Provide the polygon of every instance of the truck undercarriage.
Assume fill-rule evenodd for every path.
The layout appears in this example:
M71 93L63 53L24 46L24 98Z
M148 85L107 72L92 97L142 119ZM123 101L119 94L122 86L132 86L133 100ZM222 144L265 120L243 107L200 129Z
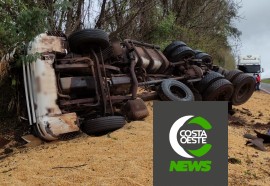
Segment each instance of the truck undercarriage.
M172 42L162 53L159 46L128 39L122 42L117 40L109 40L107 35L104 31L96 29L86 29L71 34L68 38L63 35L48 33L39 35L29 44L28 51L29 56L37 53L41 54L35 61L23 64L24 81L29 121L37 135L45 140L56 140L59 136L81 130L89 135L102 133L120 128L125 124L125 119L132 120L140 120L147 116L148 112L144 101L158 99L170 101L229 101L235 105L241 104L247 101L253 93L255 83L253 78L245 75L240 71L229 71L213 65L211 56L200 51L194 51L184 43L179 41Z

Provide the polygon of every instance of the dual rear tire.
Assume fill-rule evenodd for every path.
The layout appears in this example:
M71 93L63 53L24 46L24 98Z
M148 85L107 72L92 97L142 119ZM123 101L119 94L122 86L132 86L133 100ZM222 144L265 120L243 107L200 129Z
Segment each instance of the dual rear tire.
M163 52L163 53L169 61L174 62L182 61L183 60L194 57L195 56L195 52L183 42L181 41L175 41L173 42L167 46Z
M231 83L228 79L223 78L225 77L220 74L215 72L210 72L199 82L194 86L198 91L202 97L202 101L230 101L234 105L239 105L245 103L252 95L254 91L255 83L254 78L248 75L234 71L234 72L229 74L230 79L234 79ZM168 101L194 101L194 93L190 89L190 88L181 82L174 80L167 79L162 82L159 91L159 95L161 100Z
M221 74L212 71L207 74L204 77L201 81L196 84L195 83L195 88L199 91L202 96L202 100L207 101L229 101L233 93L234 89L232 83L225 79Z

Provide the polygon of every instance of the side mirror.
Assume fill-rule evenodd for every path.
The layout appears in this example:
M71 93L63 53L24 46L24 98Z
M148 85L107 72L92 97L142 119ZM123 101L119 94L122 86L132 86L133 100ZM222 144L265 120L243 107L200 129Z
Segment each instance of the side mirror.
M264 72L264 68L263 69L262 67L261 72Z

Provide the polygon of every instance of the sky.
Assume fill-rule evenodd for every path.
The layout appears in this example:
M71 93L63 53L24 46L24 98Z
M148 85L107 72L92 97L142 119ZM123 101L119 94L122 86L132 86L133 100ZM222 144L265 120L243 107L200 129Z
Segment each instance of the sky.
M261 60L262 66L264 69L264 73L262 73L262 78L270 78L270 0L246 0L238 1L240 0L235 0L236 2L240 2L241 6L242 6L239 11L239 16L243 17L239 21L235 21L235 25L242 33L241 38L240 36L241 41L241 45L239 49L239 55L261 55Z

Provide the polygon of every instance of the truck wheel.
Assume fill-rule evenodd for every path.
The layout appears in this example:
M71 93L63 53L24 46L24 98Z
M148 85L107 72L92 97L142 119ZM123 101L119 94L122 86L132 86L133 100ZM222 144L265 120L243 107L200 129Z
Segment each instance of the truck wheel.
M189 47L185 46L181 46L183 47L176 48L169 57L169 60L173 62L177 62L182 60L190 58L195 56L195 54L193 50Z
M253 77L246 74L241 74L233 80L234 89L235 89L231 100L233 105L239 105L245 103L252 95L255 89L255 87L254 89L256 83L254 78Z
M163 52L163 53L166 57L170 56L173 51L177 48L182 46L186 46L186 44L184 42L180 41L174 41L166 47Z
M197 59L201 59L203 63L207 64L211 64L212 62L212 58L209 54L201 52L197 52L196 54L195 52L195 58Z
M230 71L221 67L220 66L217 72L223 75L223 76L227 76L227 75L229 72Z
M229 71L226 75L225 78L231 82L238 76L243 73L242 71L238 70L233 70Z
M203 77L201 81L196 84L195 88L201 93L203 93L209 86L210 85L215 81L219 79L223 79L225 77L220 74L216 72L212 71L211 70L208 74Z
M221 67L219 67L217 72L223 75L223 73L224 69Z
M81 135L81 131L74 131L76 132L72 132L59 135L58 139L64 141L65 141L76 138L80 133Z
M231 97L233 93L233 87L232 83L225 79L219 79L211 84L206 90L203 95L203 100L208 101L226 101L230 100Z
M159 92L159 97L160 95L161 100L168 101L194 101L194 96L191 90L184 84L178 81L169 79L167 79L162 81Z
M116 130L123 127L125 124L125 118L121 116L110 116L106 117L103 117L92 119L85 121L82 125L82 131L89 135L100 134L101 134Z
M70 49L72 52L80 54L87 53L92 49L98 49L98 47L102 47L100 48L104 49L108 47L109 47L109 39L107 33L102 30L98 29L84 29L86 30L82 30L72 33L68 38Z
M201 53L204 53L200 50L193 50L196 56L197 55Z

